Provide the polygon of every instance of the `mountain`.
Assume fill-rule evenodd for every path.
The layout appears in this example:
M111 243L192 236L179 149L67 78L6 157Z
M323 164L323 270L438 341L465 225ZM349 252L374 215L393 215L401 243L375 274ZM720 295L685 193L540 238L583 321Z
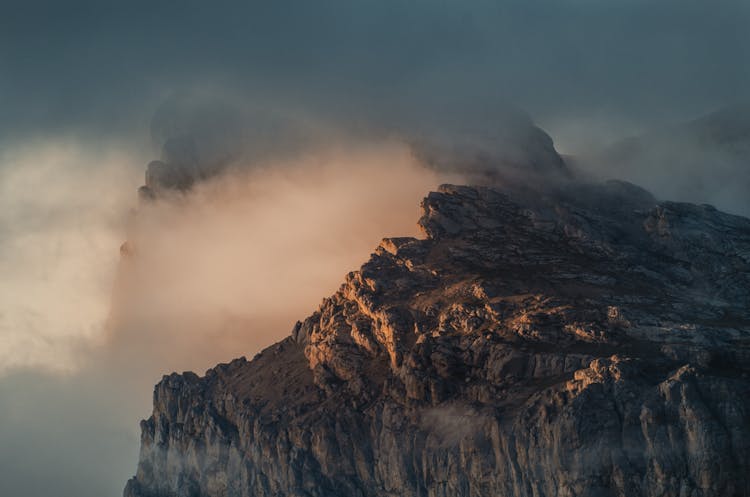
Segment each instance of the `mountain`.
M665 198L705 202L741 215L750 216L750 102L723 108L691 121L678 124L619 141L592 156L581 159L593 170L606 170L609 175L629 180L645 186Z
M143 423L138 471L125 487L124 497L262 497L635 496L742 496L750 493L750 220L703 205L656 201L647 191L626 182L595 184L567 182L549 188L443 186L423 199L420 223L425 238L385 238L361 269L348 275L338 291L293 329L290 336L248 360L241 358L219 365L200 376L190 372L165 376L155 389L153 415Z

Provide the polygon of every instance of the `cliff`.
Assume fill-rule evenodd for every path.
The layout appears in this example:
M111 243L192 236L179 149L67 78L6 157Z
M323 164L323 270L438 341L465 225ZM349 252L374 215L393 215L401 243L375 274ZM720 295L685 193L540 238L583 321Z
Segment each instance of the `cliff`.
M340 289L293 329L291 336L248 360L242 358L210 369L203 377L190 373L168 375L155 387L153 416L142 422L142 444L136 476L126 484L125 497L282 496L288 497L609 496L745 496L750 488L750 220L717 211L709 206L655 201L647 192L627 183L611 182L601 185L571 184L544 192L445 185L425 198L420 223L426 239L386 238L360 270L349 274Z

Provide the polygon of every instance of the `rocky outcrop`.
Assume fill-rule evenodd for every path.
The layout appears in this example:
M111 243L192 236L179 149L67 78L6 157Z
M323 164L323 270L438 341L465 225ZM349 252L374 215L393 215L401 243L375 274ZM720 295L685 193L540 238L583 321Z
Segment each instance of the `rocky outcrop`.
M572 184L545 192L445 185L422 201L425 239L385 238L370 259L310 316L295 326L291 336L248 361L243 358L210 369L203 378L191 373L167 375L155 388L153 416L142 422L142 444L137 473L125 489L125 497L282 496L306 497L591 496L745 496L750 487L750 221L705 206L656 201L646 192L628 183L612 182L602 185Z

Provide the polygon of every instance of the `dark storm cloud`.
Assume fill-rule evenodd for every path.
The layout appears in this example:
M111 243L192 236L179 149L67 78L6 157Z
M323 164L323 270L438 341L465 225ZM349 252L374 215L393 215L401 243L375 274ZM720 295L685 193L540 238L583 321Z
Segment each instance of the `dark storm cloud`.
M715 2L622 0L611 2L581 0L497 1L346 1L308 2L284 0L271 2L77 2L5 2L0 20L0 86L3 112L0 127L4 136L58 130L82 129L98 133L141 132L155 106L167 96L197 89L225 92L339 119L356 120L389 120L421 114L445 100L461 102L506 99L542 120L594 112L620 114L630 119L656 120L677 115L686 117L750 95L749 5L743 0L724 0Z

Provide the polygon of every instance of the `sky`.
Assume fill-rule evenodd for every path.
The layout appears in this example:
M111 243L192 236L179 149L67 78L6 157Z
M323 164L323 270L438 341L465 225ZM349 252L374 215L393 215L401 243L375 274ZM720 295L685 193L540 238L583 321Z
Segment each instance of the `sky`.
M142 134L156 106L171 96L199 91L236 94L290 109L361 121L404 119L448 98L462 101L503 99L521 107L542 123L575 118L580 122L608 118L638 127L675 118L694 116L721 105L748 98L750 75L747 59L750 36L746 28L749 6L743 0L656 0L555 0L505 1L411 0L306 2L290 0L259 2L182 2L22 1L6 0L0 22L0 85L3 113L0 128L4 137L16 140L39 134L82 134L94 139Z
M0 494L20 496L118 496L137 462L138 420L148 416L152 385L165 373L190 369L200 372L219 361L248 356L287 334L295 321L311 313L386 235L417 235L418 200L437 183L458 178L419 166L405 143L422 136L449 138L452 145L517 135L506 131L535 123L551 135L559 152L579 157L591 155L624 138L673 126L723 107L750 101L750 5L746 0L519 0L245 1L4 1L0 12ZM747 213L741 191L725 196L747 162L723 161L719 176L710 167L715 156L691 143L689 167L675 154L639 170L623 170L592 162L597 176L638 180L661 197L717 203L719 207ZM149 160L179 160L181 137L189 136L201 163L234 166L181 198L139 209L136 193ZM144 254L133 269L120 259L119 248L124 240L138 239ZM137 288L138 299L118 299L118 288ZM672 138L666 148L682 149L687 138Z

